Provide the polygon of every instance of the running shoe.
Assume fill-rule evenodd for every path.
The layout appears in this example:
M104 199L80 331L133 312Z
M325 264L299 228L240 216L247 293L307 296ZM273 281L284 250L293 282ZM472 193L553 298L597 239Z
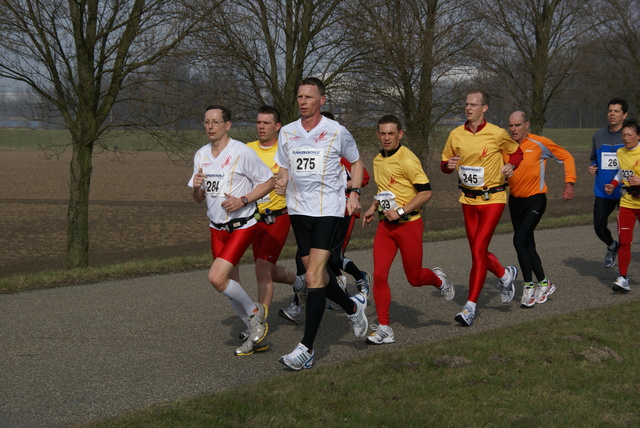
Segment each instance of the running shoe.
M367 272L362 271L363 277L362 279L356 281L357 290L360 292L364 293L367 297L367 299L370 295L370 291L371 277Z
M250 337L254 344L260 343L265 337L268 331L268 325L266 321L268 310L265 305L261 304L257 302L254 302L258 309L258 312L249 317L249 328L251 333Z
M543 282L538 283L536 288L535 295L535 299L536 303L541 304L546 302L549 295L553 294L556 289L555 285L550 281L546 280L541 281Z
M249 338L250 334L250 329L247 329L239 334L239 337L243 342Z
M614 266L616 262L616 258L619 247L619 243L616 241L614 241L615 246L613 250L612 250L607 247L604 260L604 264L605 268L610 268Z
M431 270L442 280L442 285L438 288L445 299L449 301L453 299L455 295L455 290L452 282L447 279L445 274L443 270L439 267L435 267Z
M622 276L619 276L613 284L612 286L612 290L618 292L626 292L630 291L629 283L628 279Z
M337 282L340 287L344 292L348 294L347 289L347 280L346 276L342 275L338 275L340 276L336 276Z
M294 302L292 302L289 307L285 308L281 308L279 311L279 315L283 318L296 324L299 324L301 317L301 307Z
M507 278L504 282L500 279L498 280L499 286L501 293L501 299L503 303L509 303L513 298L515 294L515 287L514 283L516 279L518 274L518 270L516 266L506 266L505 270L507 274Z
M376 345L394 343L395 341L394 335L393 331L391 327L386 325L377 325L373 324L371 327L374 332L366 339L366 343Z
M349 298L354 302L356 306L356 312L353 314L348 316L351 321L353 325L354 333L357 337L365 337L368 327L368 321L365 313L367 305L367 297L361 292Z
M254 344L250 338L247 338L242 346L238 347L235 351L235 356L243 356L250 355L256 352L262 352L268 349L269 345L265 343Z
M459 322L462 326L472 326L475 316L475 310L465 304L462 311L455 316L455 321Z
M529 308L534 306L536 302L535 295L536 289L532 283L525 283L523 290L523 294L521 300L521 308Z
M301 308L305 306L307 297L308 291L306 284L306 280L301 290L296 291L294 290L295 293L298 299L298 304Z
M295 349L290 353L286 355L280 357L279 362L283 364L287 367L292 370L298 371L304 368L309 370L313 364L314 354L314 350L309 354L308 349L304 344L299 343Z

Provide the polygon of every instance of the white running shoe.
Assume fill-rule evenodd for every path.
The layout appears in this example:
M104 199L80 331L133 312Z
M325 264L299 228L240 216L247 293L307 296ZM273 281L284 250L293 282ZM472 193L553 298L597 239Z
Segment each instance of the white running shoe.
M629 279L622 277L624 276L619 276L614 283L613 282L612 289L613 291L626 292L630 291L629 283Z
M475 311L469 306L465 305L462 311L455 316L455 321L459 322L462 326L470 326L473 324L475 316Z
M443 270L439 267L435 267L431 270L442 280L442 285L438 288L443 296L444 296L445 300L450 301L454 298L455 294L455 289L451 281L448 280Z
M296 324L299 324L301 317L301 307L294 302L293 302L286 308L281 308L278 313L281 317Z
M525 285L523 288L523 294L521 300L521 308L529 308L534 306L536 302L535 296L536 290L532 283L524 283L529 285Z
M265 305L257 302L254 302L258 309L258 312L249 317L250 333L250 337L254 344L258 344L265 338L268 331L268 325L266 321L268 310Z
M310 354L307 347L300 343L299 343L295 349L290 353L286 355L280 357L279 362L283 364L287 367L292 370L298 371L304 368L309 370L313 364L314 354L314 350Z
M298 298L298 304L301 308L305 306L306 302L308 291L306 284L306 279L303 287L300 291L294 291Z
M235 356L243 356L250 355L256 352L261 352L266 351L270 346L266 343L254 344L252 340L248 336L243 344L235 350Z
M367 305L367 298L364 293L360 292L350 298L354 302L356 306L356 311L353 315L348 315L349 319L351 320L353 325L354 333L357 337L365 337L368 327L368 321L365 313Z
M504 281L498 278L499 288L501 292L501 299L503 303L509 303L513 298L515 294L515 287L514 283L516 279L518 274L518 270L516 266L508 266L504 268L507 274L507 279Z
M393 331L391 327L386 325L377 325L373 324L371 327L374 332L366 339L366 343L376 345L394 343L395 341L394 335Z
M244 342L245 341L249 338L250 334L250 329L247 329L239 334L239 338Z
M535 302L539 304L545 303L550 295L554 293L556 289L555 285L550 281L547 280L545 284L545 282L538 283L536 288L535 295Z
M367 297L367 299L370 295L370 290L371 278L370 274L366 273L367 272L362 271L364 278L356 281L357 290L364 293Z
M346 276L342 275L338 275L340 276L336 276L336 277L338 284L343 291L348 294L347 291L347 280Z

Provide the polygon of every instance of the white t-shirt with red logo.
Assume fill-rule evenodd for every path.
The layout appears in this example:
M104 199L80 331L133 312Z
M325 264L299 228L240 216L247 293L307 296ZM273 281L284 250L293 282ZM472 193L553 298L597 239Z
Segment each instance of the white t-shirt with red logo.
M205 145L196 152L194 159L194 170L188 186L193 187L193 180L200 167L207 177L202 186L205 192L205 197L207 204L207 215L212 222L219 224L226 223L234 219L250 217L254 214L256 207L255 203L251 203L235 212L227 212L221 205L226 198L225 193L238 198L244 196L253 190L256 186L269 180L273 175L271 171L261 160L254 151L239 141L230 139L228 144L216 158L212 154L210 144ZM249 227L257 222L253 218L243 227Z
M285 126L280 130L278 151L274 160L289 172L289 181L286 193L288 211L290 215L303 215L315 217L343 217L346 208L345 193L346 180L340 160L342 156L352 163L359 159L359 152L354 139L350 132L336 121L323 117L318 125L308 133L303 127L300 119Z

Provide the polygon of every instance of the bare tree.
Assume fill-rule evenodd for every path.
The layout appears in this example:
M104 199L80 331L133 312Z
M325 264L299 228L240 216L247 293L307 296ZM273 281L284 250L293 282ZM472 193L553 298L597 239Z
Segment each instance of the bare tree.
M460 104L456 89L467 77L464 67L466 62L465 51L473 39L473 28L469 24L469 7L473 2L465 0L356 0L349 3L353 9L352 31L356 34L357 45L364 53L363 68L358 75L358 93L366 98L361 103L371 109L371 113L395 111L404 117L409 135L420 158L424 159L435 125Z
M604 11L599 15L601 19L600 24L597 28L599 39L597 45L603 50L599 53L601 59L600 76L602 81L608 82L608 86L622 96L629 102L640 109L640 0L604 0Z
M497 76L503 91L513 98L512 107L528 110L533 132L541 132L546 120L545 115L551 101L562 92L575 71L576 48L583 37L595 24L592 11L594 2L587 0L478 0L478 8L480 15L479 25L485 28L485 33L474 50L480 59L479 69Z
M244 95L245 103L237 107L239 111L255 109L256 105L271 104L280 110L283 124L297 118L296 87L302 78L311 75L322 78L329 87L336 77L355 66L358 53L349 47L353 45L346 42L349 37L344 25L345 17L340 8L341 0L228 0L212 20L211 34L200 41L202 55L201 62L218 71L230 70L245 83L237 88Z
M78 0L69 2L58 0L0 0L3 12L0 18L0 75L26 83L63 122L71 134L72 157L70 168L66 263L68 268L86 267L89 260L88 206L92 167L92 153L101 136L111 127L117 125L108 119L115 105L122 101L119 97L123 88L140 84L145 81L141 76L163 57L172 51L207 18L207 12L214 10L218 3L207 2L207 7L202 7L194 1L186 0L167 2L160 0Z

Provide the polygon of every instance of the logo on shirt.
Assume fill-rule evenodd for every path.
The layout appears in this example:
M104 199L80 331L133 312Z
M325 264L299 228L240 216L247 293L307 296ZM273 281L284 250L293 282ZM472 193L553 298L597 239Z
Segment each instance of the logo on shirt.
M482 159L488 156L488 148L486 147L484 147L480 156L480 159Z
M391 175L390 179L389 184L390 187L394 185L396 182L396 177L395 175Z
M321 131L323 132L317 137L316 137L314 142L317 143L325 139L327 134L326 129L325 131Z
M295 135L297 136L293 136L288 139L291 141L296 141L302 138L300 137L302 136Z
M231 163L231 159L232 157L230 154L224 161L221 166L221 168L223 168Z
M201 164L201 167L204 168L210 167L212 164L209 162L205 162Z

